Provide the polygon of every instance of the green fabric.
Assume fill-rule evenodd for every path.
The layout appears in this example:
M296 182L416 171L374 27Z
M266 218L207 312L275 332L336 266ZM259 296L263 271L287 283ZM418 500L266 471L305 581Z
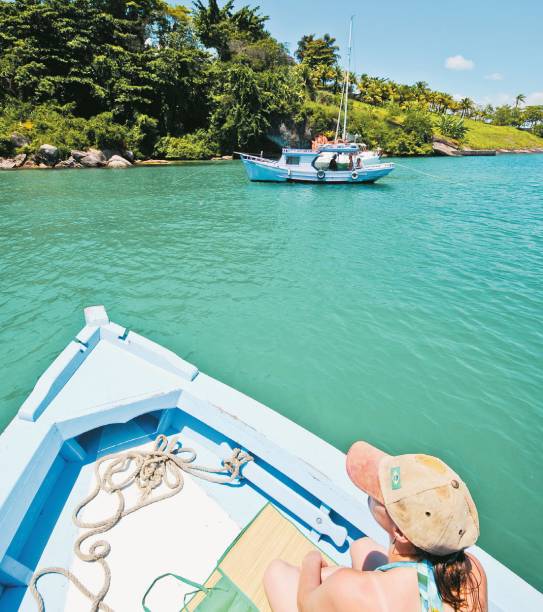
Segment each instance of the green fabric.
M187 611L188 600L194 595L201 591L207 594L196 608L196 612L258 612L257 608L245 594L218 568L216 569L223 575L214 587L209 588L185 578L171 573L164 574L156 578L151 584L145 593L142 600L142 606L145 612L153 612L146 604L146 599L149 593L157 582L166 577L172 577L196 589L190 592L185 595L183 605L181 612Z
M206 596L196 608L196 612L258 612L257 608L247 596L224 574L223 574L217 585L208 591Z
M230 551L234 547L269 504L267 502L230 544L221 556L213 572L217 571L223 576L215 587L209 588L172 573L163 574L155 579L148 588L142 599L142 607L145 612L153 612L145 605L146 597L156 583L165 577L170 576L196 589L186 594L181 612L185 611L189 600L191 596L202 591L207 595L197 607L197 612L226 612L231 610L235 612L258 612L258 608L254 604L228 577L221 568L220 565ZM306 536L298 529L302 535Z

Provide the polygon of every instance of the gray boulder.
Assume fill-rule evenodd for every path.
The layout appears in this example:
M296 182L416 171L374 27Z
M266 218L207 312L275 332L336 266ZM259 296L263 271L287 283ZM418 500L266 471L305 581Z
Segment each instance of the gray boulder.
M54 166L58 162L59 158L59 152L57 147L47 144L43 144L45 145L41 145L36 156L37 161L47 166Z
M81 168L84 166L75 160L73 156L72 156L65 160L64 160L58 163L55 167L56 168Z
M108 168L127 168L131 166L131 164L129 161L118 155L113 155L109 160L107 164Z
M22 147L28 145L30 141L24 136L18 133L12 133L10 136L10 141L13 146L13 147L17 148Z
M16 168L20 168L25 162L27 158L27 154L20 154L12 158L0 158L0 169L4 169L4 170Z
M0 170L7 170L11 169L15 167L15 160L11 158L0 158Z
M135 162L134 161L134 155L132 151L125 151L114 149L103 149L101 152L104 156L107 161L108 161L114 157L118 157L123 158L131 163Z
M88 154L90 154L94 155L99 158L102 162L106 162L107 160L102 150L94 149L90 148L88 151Z
M70 151L71 158L78 162L83 158L89 154L89 152L85 151L75 150Z
M13 160L15 163L14 168L19 168L23 166L23 165L27 159L27 155L23 153L18 155L13 158Z
M121 156L122 158L122 153L120 150L114 149L104 149L101 151L107 161L109 161L112 157L117 156Z
M105 165L105 159L98 155L93 152L89 153L77 161L84 167L90 168L97 167L101 167Z

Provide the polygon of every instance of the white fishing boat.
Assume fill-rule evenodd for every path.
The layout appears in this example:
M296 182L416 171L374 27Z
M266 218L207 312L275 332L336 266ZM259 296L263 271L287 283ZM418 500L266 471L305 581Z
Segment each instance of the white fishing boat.
M373 183L389 174L394 168L394 163L380 163L380 159L377 153L361 150L358 144L329 143L321 146L316 150L306 149L283 148L280 160L273 160L245 153L238 152L244 164L248 176L251 181L313 183L321 184ZM330 165L334 158L337 166L331 170Z
M325 136L321 135L314 140L311 149L283 148L280 160L273 160L260 156L242 152L235 152L240 156L250 181L331 184L354 184L373 183L389 174L394 170L394 163L382 163L379 151L368 150L364 143L352 142L347 131L348 108L350 85L350 66L351 62L353 18L350 20L348 58L343 81L340 104L334 140L330 142Z
M333 563L349 565L348 544L363 533L382 541L384 536L369 513L366 496L352 484L345 471L345 455L314 435L265 406L205 374L194 365L148 339L110 321L103 306L85 308L85 326L45 371L0 438L0 610L35 611L39 602L47 612L97 609L122 611L141 609L142 599L155 578L165 573L146 596L144 609L159 612L181 609L186 596L205 585L188 603L188 609L197 609L218 583L235 586L247 605L243 609L268 609L261 581L264 567L276 556L296 563L315 546ZM543 595L479 547L474 549L488 575L491 611L543 610ZM352 436L363 437L363 429Z

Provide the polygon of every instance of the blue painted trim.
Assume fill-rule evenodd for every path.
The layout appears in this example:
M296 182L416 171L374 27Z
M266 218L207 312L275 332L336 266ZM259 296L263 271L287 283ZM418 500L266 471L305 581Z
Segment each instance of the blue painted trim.
M32 578L33 571L23 565L16 560L7 555L6 555L0 563L0 582L5 586L27 586Z
M86 457L86 452L78 442L75 438L73 438L65 441L61 448L61 454L66 461L73 462L83 462Z

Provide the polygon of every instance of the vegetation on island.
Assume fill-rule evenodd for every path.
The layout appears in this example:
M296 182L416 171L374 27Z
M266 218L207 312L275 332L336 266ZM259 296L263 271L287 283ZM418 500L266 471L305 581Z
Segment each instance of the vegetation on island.
M258 150L281 144L306 145L317 132L333 137L343 79L338 46L331 35L304 34L293 53L271 36L259 8L244 6L236 10L233 1L197 0L192 6L171 6L162 0L0 0L0 156L35 153L44 142L58 147L62 159L73 150L101 149L130 150L139 158L206 159L240 149ZM543 106L522 106L526 99L519 95L514 106L478 107L468 98L458 101L449 94L432 90L423 81L407 86L384 78L351 74L349 133L393 155L430 154L435 136L474 148L510 148L543 147Z

